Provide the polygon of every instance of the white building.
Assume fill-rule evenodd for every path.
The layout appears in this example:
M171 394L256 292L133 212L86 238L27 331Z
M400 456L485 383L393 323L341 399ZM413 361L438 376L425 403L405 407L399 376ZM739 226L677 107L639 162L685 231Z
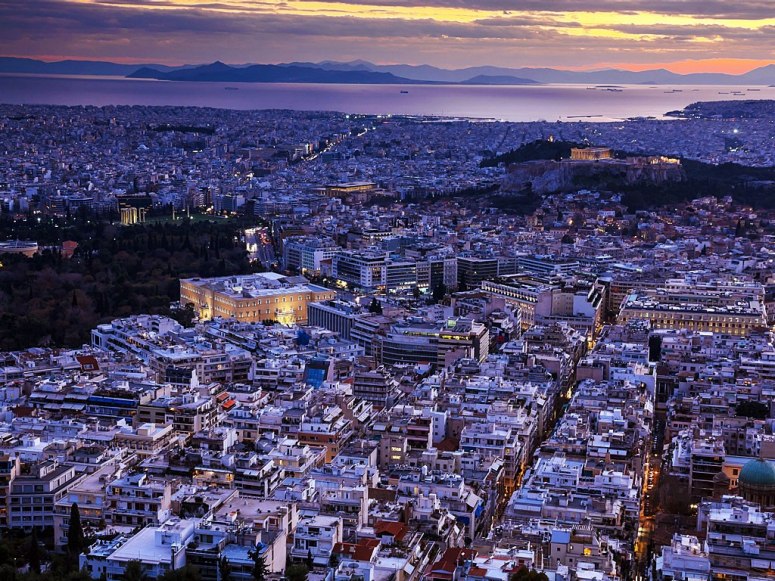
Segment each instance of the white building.
M307 272L320 273L324 262L329 261L342 249L329 239L321 239L306 237L294 237L285 240L283 246L283 260L286 268L293 268L303 273Z
M122 536L110 541L99 541L89 549L89 553L85 553L80 556L80 568L87 570L93 579L100 579L103 574L108 581L118 581L123 578L124 571L129 561L139 561L147 578L156 579L171 569L178 569L184 567L186 563L185 545L194 538L196 519L178 519L174 518L157 527L147 527L128 539Z
M710 571L710 563L707 555L697 537L675 533L670 546L663 546L661 555L655 558L657 581L666 581L670 580L681 581L695 581L708 579Z
M341 517L317 516L302 518L296 528L294 535L294 542L290 553L292 558L301 560L306 559L311 553L313 561L317 565L327 566L335 544L342 542L343 523Z

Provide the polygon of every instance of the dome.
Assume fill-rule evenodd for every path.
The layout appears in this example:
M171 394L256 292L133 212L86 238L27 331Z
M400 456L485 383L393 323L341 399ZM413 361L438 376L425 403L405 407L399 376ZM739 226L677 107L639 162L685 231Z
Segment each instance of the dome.
M775 465L769 461L759 458L748 462L743 466L738 478L738 483L745 486L760 487L775 487Z

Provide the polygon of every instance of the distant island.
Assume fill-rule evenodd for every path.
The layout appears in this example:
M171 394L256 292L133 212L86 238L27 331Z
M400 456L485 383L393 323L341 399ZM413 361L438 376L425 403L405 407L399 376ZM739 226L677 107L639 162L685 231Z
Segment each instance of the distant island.
M217 61L210 64L183 65L178 67L156 64L122 64L103 61L88 61L68 60L52 62L24 58L0 57L0 74L89 75L183 81L324 83L379 84L442 84L525 85L548 84L621 85L690 85L771 86L775 84L775 63L738 75L715 73L678 74L664 69L637 71L610 69L594 71L572 71L549 68L480 66L457 69L445 69L427 65L379 65L361 60L346 62L333 61L230 65Z
M399 77L390 73L366 71L334 71L310 67L271 65L253 65L245 67L233 67L220 62L216 62L209 65L170 71L163 71L149 67L144 67L128 75L127 78L152 79L175 81L209 82L280 83L330 83L353 84L417 84L427 82Z
M681 118L710 119L766 119L775 114L775 100L760 100L735 100L703 102L695 102L681 110L666 112L666 116Z

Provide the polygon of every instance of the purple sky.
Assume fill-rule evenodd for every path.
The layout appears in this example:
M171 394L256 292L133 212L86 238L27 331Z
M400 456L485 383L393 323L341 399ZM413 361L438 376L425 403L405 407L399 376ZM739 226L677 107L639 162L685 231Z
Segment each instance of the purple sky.
M678 72L719 71L740 72L775 61L775 0L652 0L648 2L621 0L260 0L0 0L1 54L53 60L67 58L174 64L213 62L250 63L363 59L379 63L431 64L451 68L487 64L516 67L600 68L610 66L640 69L662 65Z

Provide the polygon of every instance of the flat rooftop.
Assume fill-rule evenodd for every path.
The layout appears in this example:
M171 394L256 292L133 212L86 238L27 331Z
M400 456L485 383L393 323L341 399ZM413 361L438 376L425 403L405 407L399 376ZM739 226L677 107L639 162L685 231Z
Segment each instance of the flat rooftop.
M292 293L317 292L329 292L328 288L301 281L298 276L291 279L279 274L271 273L259 273L250 275L209 278L199 278L181 279L181 285L188 284L214 291L235 298L258 298Z

